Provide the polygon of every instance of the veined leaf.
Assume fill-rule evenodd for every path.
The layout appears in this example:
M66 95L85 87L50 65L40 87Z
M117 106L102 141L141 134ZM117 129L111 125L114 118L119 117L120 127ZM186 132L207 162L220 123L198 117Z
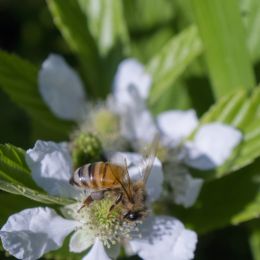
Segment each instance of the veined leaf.
M218 103L211 108L202 118L200 122L203 124L212 122L217 121L222 122L235 127L239 129L242 133L244 137L243 140L234 151L231 157L220 167L214 173L216 177L219 177L243 167L253 162L256 158L260 156L260 88L258 87L250 94L243 90L239 91L235 94L229 95L220 99Z
M30 171L25 161L25 151L9 144L3 145L1 143L0 148L0 178L4 180L12 182L18 184L24 184L34 188L37 187L33 181L31 177Z
M0 86L10 97L16 104L22 108L37 122L41 122L41 124L45 129L45 131L48 131L56 136L65 137L68 131L72 125L55 117L49 110L43 101L39 93L37 86L37 79L38 69L31 64L14 55L11 55L0 50Z
M82 8L86 15L88 21L88 25L93 36L98 44L99 50L102 56L107 55L110 50L117 47L124 48L125 52L129 51L129 38L126 23L124 19L123 9L123 5L121 0L79 0Z
M172 86L177 78L185 69L196 57L202 53L202 45L197 30L195 26L191 26L172 39L163 47L161 51L154 56L148 63L146 67L153 77L153 84L150 96L150 104L153 105L164 93L166 89Z
M24 196L32 200L40 202L46 204L52 204L65 205L70 204L75 202L75 201L68 199L55 196L52 196L45 193L34 190L22 185L4 181L0 179L0 190L1 190L14 194Z
M215 95L218 98L242 88L249 89L256 85L248 51L247 50L244 30L239 11L237 0L193 0L192 3L195 16L200 34L205 48L205 52L208 63L209 70Z
M192 208L186 209L177 208L173 209L175 216L180 218L198 232L203 233L211 231L215 229L224 227L231 224L236 225L243 222L258 218L260 213L260 189L259 191L260 183L260 162L259 158L256 162L236 172L210 182L206 182L203 187L199 197L196 203Z
M64 38L72 50L77 54L83 69L83 74L87 83L88 90L92 93L91 94L97 97L99 96L100 88L103 86L102 81L102 77L100 77L100 67L101 69L99 54L94 40L90 33L87 23L86 17L82 11L77 1L75 0L47 0L47 3L56 25L61 32Z

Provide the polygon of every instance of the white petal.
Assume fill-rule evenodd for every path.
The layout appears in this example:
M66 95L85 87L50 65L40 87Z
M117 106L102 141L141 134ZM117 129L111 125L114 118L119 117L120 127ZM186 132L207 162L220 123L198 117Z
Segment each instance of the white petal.
M132 102L132 96L128 94L131 92L131 88L135 88L140 95L142 99L146 99L148 96L151 84L151 78L149 74L145 70L143 66L137 60L133 59L127 59L120 63L114 81L114 95L117 101L126 105Z
M164 112L158 115L157 120L158 126L163 135L165 144L167 146L171 145L174 146L181 142L183 138L188 137L197 126L198 124L198 120L196 114L194 110L183 111L175 110L176 111L171 110L171 111Z
M117 153L112 153L108 154L108 157L110 161L121 165L124 165L124 160L126 160L130 177L132 181L139 180L142 176L142 170L144 170L146 164L143 156L139 154L135 153L125 152L115 152ZM149 201L154 201L159 198L160 195L162 190L163 176L162 164L158 158L155 158L146 186Z
M157 128L155 124L154 119L150 112L146 108L142 109L139 109L138 106L134 106L136 107L128 107L128 108L121 116L121 133L123 137L124 137L131 142L132 142L132 146L136 147L138 149L142 143L152 142L152 141L154 137L158 132Z
M192 167L204 170L214 168L223 164L228 158L231 154L234 148L239 144L242 139L242 134L236 129L230 126L220 123L212 123L203 126L199 129L197 133L193 142L187 143L186 148L187 148L188 156L186 159L186 163Z
M78 229L71 237L69 246L70 248L70 252L74 252L79 253L85 250L91 246L94 243L95 239L94 237L89 235L92 232L87 233L86 230L82 229Z
M44 100L55 115L63 119L74 120L78 120L82 119L85 108L86 102L85 94L83 85L78 75L65 61L62 57L58 55L52 54L43 62L39 75L38 79L39 83L39 89L42 96Z
M102 243L99 239L96 239L96 240L93 246L89 252L82 260L111 260L108 256Z
M73 230L74 230L78 222L70 220L67 220L57 215L55 211L49 208L40 208L27 209L10 216L6 223L2 228L0 232L0 236L4 247L9 253L19 259L23 259L28 260L37 259L47 252L57 249L62 246L64 238Z
M145 101L142 97L140 92L132 85L127 93L128 97L128 101L127 102L120 98L120 97L112 99L113 101L113 105L112 109L120 118L120 123L121 133L123 137L132 142L133 146L135 145L134 141L138 144L143 141L145 142L149 142L153 140L154 136L158 131L152 115L146 106Z
M69 184L69 180L71 176L72 172L72 164L69 152L66 144L62 143L58 144L53 142L37 141L33 149L27 150L26 155L26 161L32 172L32 176L34 180L37 184L50 194L55 195L66 197L78 197L80 193L74 187Z
M188 260L194 258L194 251L196 246L197 240L197 236L195 232L186 229L180 221L174 218L163 216L159 217L152 217L148 218L146 222L141 227L142 239L135 239L129 242L132 248L142 259L147 260L169 259L180 260Z
M147 181L146 187L148 196L148 198L150 201L154 201L158 199L159 198L162 191L163 177L163 172L162 165L159 159L157 158L156 157L149 177Z
M173 190L173 198L175 203L179 205L182 205L187 208L193 206L197 199L203 184L203 179L199 178L193 178L187 170L186 168L179 166L181 167L177 167L173 168L170 174L169 179L171 186Z

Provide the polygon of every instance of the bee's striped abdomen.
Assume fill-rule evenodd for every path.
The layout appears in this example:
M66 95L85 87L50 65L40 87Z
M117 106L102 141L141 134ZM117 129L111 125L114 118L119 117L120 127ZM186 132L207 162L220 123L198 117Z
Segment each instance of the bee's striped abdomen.
M116 165L106 162L95 162L97 163L87 164L77 169L74 173L72 178L71 179L71 184L79 187L84 188L100 190L111 188L114 188L119 186L119 181L114 177L119 175L117 174L119 173L123 174L124 169L120 166Z

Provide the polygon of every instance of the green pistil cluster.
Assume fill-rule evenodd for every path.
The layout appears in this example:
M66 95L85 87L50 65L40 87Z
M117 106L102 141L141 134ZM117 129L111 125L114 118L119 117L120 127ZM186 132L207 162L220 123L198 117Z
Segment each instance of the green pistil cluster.
M109 247L114 244L121 241L121 239L130 238L130 233L137 230L136 223L129 223L121 218L122 211L122 207L118 204L111 212L110 209L113 204L115 199L113 195L105 197L104 199L98 201L94 201L89 207L85 207L79 212L81 220L85 222L85 226L87 230L91 230L94 236L99 238L105 246Z
M75 138L72 143L72 156L73 164L75 168L79 167L87 163L95 162L100 160L102 152L102 147L101 143L97 137L94 134L90 133L79 133Z
M111 229L117 221L119 217L120 213L120 208L118 207L115 208L111 211L109 211L111 206L113 204L111 199L109 198L105 198L103 199L95 202L90 208L91 213L90 211L91 216L93 216L93 220L97 226L101 227L107 230Z

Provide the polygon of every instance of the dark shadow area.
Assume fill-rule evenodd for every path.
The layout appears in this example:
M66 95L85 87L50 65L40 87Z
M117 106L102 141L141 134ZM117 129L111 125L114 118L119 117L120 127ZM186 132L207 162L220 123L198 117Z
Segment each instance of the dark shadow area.
M200 233L204 233L210 230L225 227L231 220L233 218L247 207L249 203L252 203L258 195L259 191L259 183L254 181L254 176L259 173L260 160L258 160L252 165L250 165L238 171L216 180L212 182L205 183L201 191L198 201L194 207L183 212L180 210L181 215L177 215L185 222L189 224L190 220L194 226Z
M260 80L260 62L259 62L255 64L254 69L256 79L256 83L259 84Z
M4 9L2 5L4 4L0 4L0 37L0 49L4 49L8 51L10 51L14 50L17 46L18 40L20 36L20 26L19 21L10 7Z
M209 80L207 78L203 77L193 76L195 77L190 77L186 79L187 89L189 95L192 101L192 107L194 107L199 117L208 110L209 107L214 104L214 97L210 84Z
M199 238L195 258L195 260L242 260L240 259L247 260L253 260L250 250L247 233L246 229L242 226L238 227L230 227L213 232L207 235L201 236Z
M11 143L23 148L28 148L30 144L30 124L29 119L24 111L15 105L9 98L5 93L0 90L0 106L1 116L0 139L0 143Z

